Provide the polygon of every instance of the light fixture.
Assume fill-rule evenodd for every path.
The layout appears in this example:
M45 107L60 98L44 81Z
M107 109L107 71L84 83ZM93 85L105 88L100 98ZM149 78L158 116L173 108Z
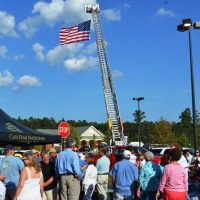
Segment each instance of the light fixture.
M198 21L194 23L193 26L194 29L200 29L200 21Z
M192 25L192 21L189 17L188 19L183 19L182 22L183 26L187 28L188 27L189 29Z

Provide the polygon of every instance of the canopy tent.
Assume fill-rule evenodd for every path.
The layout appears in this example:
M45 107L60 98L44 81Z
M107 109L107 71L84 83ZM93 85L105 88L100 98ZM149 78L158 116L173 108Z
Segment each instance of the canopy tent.
M61 141L61 139L59 135L53 135L40 132L29 128L21 124L12 118L8 115L2 110L0 108L0 145L10 144L22 146L29 145L38 145L47 144L60 143Z

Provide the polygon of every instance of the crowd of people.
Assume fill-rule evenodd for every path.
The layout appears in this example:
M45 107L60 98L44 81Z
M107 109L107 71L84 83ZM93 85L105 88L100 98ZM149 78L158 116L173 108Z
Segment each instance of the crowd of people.
M123 151L122 160L118 162L110 169L110 161L106 155L106 148L99 148L100 157L95 164L92 156L77 152L74 139L68 138L66 141L66 149L58 153L53 147L48 151L42 151L41 155L36 149L25 152L21 158L15 156L14 146L7 144L4 150L5 156L0 161L0 200L90 200L94 199L103 200L107 200L108 183L113 185L113 200L131 200L135 199L148 200L186 200L188 188L188 173L191 166L196 166L197 176L200 170L200 152L198 149L194 158L189 158L188 151L183 151L180 145L175 143L170 145L171 149L167 155L163 155L160 166L152 161L154 157L153 153L149 151L136 155L132 147L129 146Z
M5 156L0 161L0 200L65 200L92 199L93 192L96 188L99 199L106 199L107 197L108 177L110 164L110 160L105 156L105 149L100 149L101 159L100 157L95 164L92 156L86 156L82 153L78 153L77 150L74 139L70 138L66 140L66 149L58 153L53 147L48 151L39 152L36 148L26 152L20 157L19 153L15 155L15 148L11 145L7 145L4 149Z

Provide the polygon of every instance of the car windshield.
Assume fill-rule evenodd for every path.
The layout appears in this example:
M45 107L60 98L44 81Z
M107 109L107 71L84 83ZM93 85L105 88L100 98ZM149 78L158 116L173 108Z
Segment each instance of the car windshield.
M124 151L126 148L117 148L115 152L115 155L122 155Z
M153 154L157 155L155 154L160 154L162 150L163 149L152 149L150 150Z
M163 154L166 154L164 155L169 154L170 150L171 149L166 149Z

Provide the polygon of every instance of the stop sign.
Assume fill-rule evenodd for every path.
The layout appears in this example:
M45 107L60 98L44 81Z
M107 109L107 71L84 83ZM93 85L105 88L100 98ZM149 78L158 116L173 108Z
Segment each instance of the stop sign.
M58 127L58 132L61 137L61 138L65 138L68 137L69 133L70 135L70 127L67 122L61 122Z

